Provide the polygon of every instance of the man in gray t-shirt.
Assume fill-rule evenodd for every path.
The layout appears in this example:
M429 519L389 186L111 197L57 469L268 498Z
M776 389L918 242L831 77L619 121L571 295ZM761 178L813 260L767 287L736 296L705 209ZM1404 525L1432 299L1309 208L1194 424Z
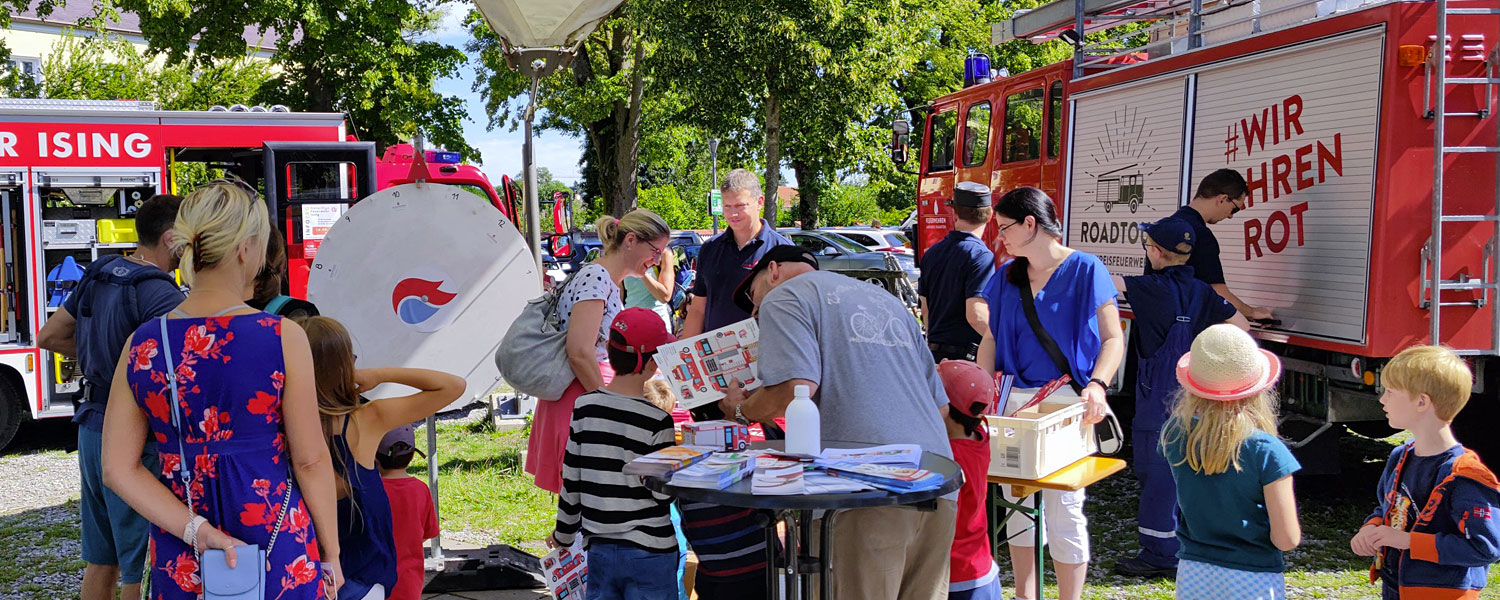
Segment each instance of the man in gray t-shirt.
M760 336L758 359L762 387L746 397L736 385L721 403L725 413L741 420L767 421L783 415L797 385L809 385L820 410L822 439L829 445L836 441L917 444L926 451L952 458L951 448L939 410L949 403L917 323L899 300L877 286L834 273L818 272L814 255L797 246L778 246L767 252L735 293L735 301L758 317ZM899 507L867 508L841 512L834 522L833 555L851 568L834 569L835 596L877 600L901 597L939 597L947 594L949 556L956 515L956 493L940 499L936 512Z

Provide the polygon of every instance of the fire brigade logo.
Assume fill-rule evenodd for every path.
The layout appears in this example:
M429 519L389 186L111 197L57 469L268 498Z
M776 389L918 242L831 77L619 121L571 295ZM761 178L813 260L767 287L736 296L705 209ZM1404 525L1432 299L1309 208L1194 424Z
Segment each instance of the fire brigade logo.
M1124 106L1114 111L1112 121L1105 129L1105 135L1099 139L1097 148L1079 148L1080 159L1085 152L1092 151L1093 167L1097 172L1083 171L1095 181L1094 189L1081 188L1082 195L1093 195L1090 209L1097 207L1109 214L1117 207L1127 209L1133 215L1145 204L1146 190L1145 179L1163 168L1159 165L1153 166L1153 157L1161 149L1159 145L1148 141L1154 133L1147 127L1146 118L1139 115L1139 107Z
M399 319L419 331L428 333L437 331L447 325L455 311L444 310L458 295L441 289L449 279L443 274L431 269L420 269L397 282L393 288L392 297L392 309ZM450 316L445 318L444 313Z

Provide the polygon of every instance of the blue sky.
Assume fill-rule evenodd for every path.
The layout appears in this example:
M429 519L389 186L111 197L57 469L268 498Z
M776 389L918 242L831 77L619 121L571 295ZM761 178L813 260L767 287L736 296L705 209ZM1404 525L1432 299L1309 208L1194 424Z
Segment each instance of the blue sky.
M465 102L469 116L464 125L465 137L469 144L479 150L483 156L482 170L497 184L502 175L514 176L521 172L524 134L520 127L512 133L503 125L492 131L486 129L488 121L480 94L471 91L476 61L462 67L458 78L447 78L440 81L436 87L437 92L462 98ZM582 139L555 131L536 131L536 166L548 168L556 179L570 186L580 180L580 168L578 164L582 151ZM461 22L473 6L467 2L456 2L445 6L445 14L433 36L438 41L460 48L470 39Z

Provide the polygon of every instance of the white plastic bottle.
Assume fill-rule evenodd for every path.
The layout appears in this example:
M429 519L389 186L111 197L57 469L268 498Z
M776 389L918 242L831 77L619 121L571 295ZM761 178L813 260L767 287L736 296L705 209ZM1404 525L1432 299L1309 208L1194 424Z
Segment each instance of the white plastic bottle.
M787 453L816 456L821 453L821 425L819 407L811 400L809 386L799 385L794 387L794 398L785 411L786 427L785 449Z

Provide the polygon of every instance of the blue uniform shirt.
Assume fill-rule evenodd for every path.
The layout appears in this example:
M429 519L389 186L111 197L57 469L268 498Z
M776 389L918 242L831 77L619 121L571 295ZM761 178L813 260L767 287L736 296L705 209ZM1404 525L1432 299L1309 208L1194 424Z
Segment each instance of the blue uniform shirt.
M777 232L762 218L760 233L741 249L734 237L732 230L727 230L704 243L698 256L695 280L691 292L695 296L706 299L707 303L704 322L704 332L709 331L748 319L750 315L738 307L733 300L733 293L751 269L771 247L779 245L791 245L791 241Z
M1199 280L1210 285L1226 283L1221 261L1219 243L1200 213L1189 206L1182 206L1171 216L1185 221L1192 226L1195 238L1193 250L1186 264L1193 268L1194 275ZM1143 273L1150 275L1158 273L1148 262ZM1132 303L1132 310L1136 305Z
M969 298L982 298L986 286L994 270L994 254L978 237L970 233L953 231L924 253L921 263L921 277L918 283L918 294L926 299L929 313L927 338L934 343L956 345L978 344L982 336L968 324L965 304Z
M1058 267L1040 291L1036 290L1035 303L1040 323L1054 340L1074 371L1070 376L1081 385L1089 380L1102 345L1097 316L1097 309L1116 298L1117 290L1106 267L1096 256L1080 251L1073 251ZM995 341L996 369L1016 377L1014 386L1026 388L1039 387L1061 375L1036 337L1026 319L1019 288L1009 282L1006 274L1015 261L1007 261L991 279L983 294L990 306L990 328Z
M1238 456L1242 470L1236 471L1232 465L1225 473L1207 475L1191 470L1184 458L1184 435L1162 449L1176 482L1179 511L1178 539L1182 545L1177 558L1205 563L1242 571L1279 573L1285 570L1283 554L1271 541L1269 517L1265 503L1264 487L1299 470L1301 466L1282 441L1266 432L1256 431L1241 445Z
M1227 321L1236 314L1236 309L1214 291L1208 284L1195 279L1193 267L1186 265L1168 267L1154 275L1125 277L1126 295L1136 319L1133 324L1140 358L1148 359L1154 356L1163 343L1170 329L1176 322L1175 306L1189 307L1191 298L1199 298L1197 314L1185 315L1191 319L1194 336L1209 326ZM1172 301L1175 294L1177 302Z

